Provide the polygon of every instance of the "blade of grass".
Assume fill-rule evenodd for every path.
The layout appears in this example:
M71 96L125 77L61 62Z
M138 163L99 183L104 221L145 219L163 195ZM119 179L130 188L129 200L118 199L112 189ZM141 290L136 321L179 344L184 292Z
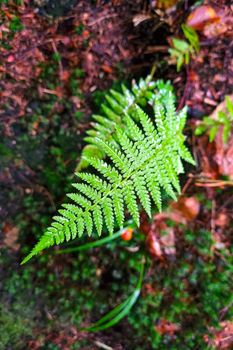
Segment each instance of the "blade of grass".
M127 303L126 306L109 321L103 324L102 323L98 326L94 325L93 326L86 329L84 330L91 332L93 332L103 330L109 328L113 326L117 323L128 314L133 306L137 300L140 294L140 290L136 289L130 298L129 298Z
M93 325L87 328L81 330L85 331L92 332L103 330L111 327L117 323L128 314L133 306L136 302L140 294L143 278L145 261L143 261L141 265L140 274L138 282L136 287L132 295L119 305L115 307L115 308L105 315L98 321Z
M98 321L92 326L88 327L87 329L102 325L104 323L105 323L113 318L123 310L126 306L130 300L132 296L129 296L125 301L118 305L116 307L106 314Z

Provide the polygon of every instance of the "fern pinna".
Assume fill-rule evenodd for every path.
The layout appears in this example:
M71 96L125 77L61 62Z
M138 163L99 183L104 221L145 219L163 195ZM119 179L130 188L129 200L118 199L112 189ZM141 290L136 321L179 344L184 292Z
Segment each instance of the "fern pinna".
M193 158L184 144L185 138L182 132L186 121L186 108L176 114L174 96L169 85L160 82L153 85L162 87L158 91L150 94L150 103L153 108L154 117L150 118L132 98L133 94L123 87L123 94L113 92L114 98L108 99L111 109L105 105L104 109L108 108L105 117L94 117L97 121L87 140L100 150L104 158L84 154L83 158L93 169L89 172L76 173L78 181L72 185L76 191L67 195L74 203L63 205L59 211L59 215L55 216L51 225L46 231L32 251L23 261L24 263L41 251L51 246L75 239L82 236L85 232L90 236L95 229L100 236L103 230L112 234L115 226L122 227L124 223L126 209L138 227L140 222L139 208L140 204L150 217L151 215L152 200L160 211L161 209L161 190L165 191L171 198L176 199L176 192L180 192L178 174L183 172L182 159L190 163L194 164ZM111 133L105 133L111 125Z

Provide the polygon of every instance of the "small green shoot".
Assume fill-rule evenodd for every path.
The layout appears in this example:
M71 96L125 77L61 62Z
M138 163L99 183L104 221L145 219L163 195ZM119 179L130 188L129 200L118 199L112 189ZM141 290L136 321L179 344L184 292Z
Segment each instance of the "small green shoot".
M199 52L200 48L199 42L199 38L195 30L192 28L184 24L181 25L184 35L187 40L185 40L174 38L172 40L173 48L170 48L169 51L170 55L176 59L177 71L180 71L181 68L183 64L184 64L188 65L190 61L190 57L195 55L195 54Z
M231 132L233 120L233 103L229 96L225 96L225 105L226 109L225 111L221 110L217 112L217 118L215 119L210 116L208 116L204 117L202 122L198 125L195 131L195 135L199 136L206 132L210 133L209 134L209 142L213 142L218 132L220 127L222 127L222 137L223 141L225 144L228 142Z
M22 23L21 22L20 18L16 16L14 16L11 20L9 27L10 31L14 33L15 33L22 30L24 27Z
M84 31L85 27L83 23L81 23L75 28L75 32L79 35L82 35L83 31Z
M187 25L183 24L181 25L184 35L189 42L190 44L196 52L199 52L200 48L199 38L197 32L191 27Z

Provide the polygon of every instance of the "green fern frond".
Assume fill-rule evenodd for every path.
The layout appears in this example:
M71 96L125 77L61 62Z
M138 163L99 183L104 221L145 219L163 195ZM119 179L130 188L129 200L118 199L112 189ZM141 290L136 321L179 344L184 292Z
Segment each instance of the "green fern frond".
M114 91L107 98L110 107L104 107L105 116L94 116L95 121L94 128L88 139L93 147L98 148L98 154L93 156L93 152L86 152L83 160L93 168L92 172L77 172L78 181L72 185L76 191L67 195L73 203L63 204L57 215L53 217L53 221L30 254L24 259L23 264L33 256L45 249L82 236L85 232L90 236L95 230L100 236L104 228L111 235L116 227L122 227L125 220L125 210L132 217L136 225L139 226L140 220L140 205L151 217L152 201L161 212L162 204L162 191L166 192L171 198L176 199L176 194L180 192L178 174L183 172L182 159L194 165L193 158L184 144L185 138L183 131L187 112L186 107L177 114L175 110L175 98L170 84L166 84L161 81L152 84L149 80L141 80L138 86L134 84L133 93L123 86L122 90L124 95ZM154 111L154 120L147 115L139 105L135 103L136 99L142 105L148 99ZM148 83L161 88L156 92L152 92L148 87ZM111 136L104 134L107 129L112 130Z
M74 204L63 204L63 209L59 209L59 215L54 216L53 222L29 255L24 259L24 263L44 249L82 236L85 232L90 236L94 229L100 236L104 228L111 235L114 231L115 226L122 227L125 219L125 209L133 219L136 225L139 226L140 220L140 205L144 208L148 215L151 215L152 201L161 211L162 199L161 190L165 191L169 196L175 199L180 190L178 175L183 170L182 159L194 165L193 158L184 144L185 138L182 132L185 124L186 114L186 108L178 113L175 112L174 97L170 90L162 95L157 95L151 102L154 112L154 120L147 115L137 104L133 103L128 109L125 104L123 113L125 126L123 130L119 125L115 125L115 130L112 136L115 141L114 143L104 137L92 136L92 143L105 155L105 159L100 159L87 155L85 159L93 168L93 172L77 173L78 181L72 185L76 192L67 194ZM119 113L120 107L116 107L116 99L113 104L112 98L107 98L115 113ZM128 98L134 99L128 90L123 88ZM120 96L114 92L113 96L120 102Z

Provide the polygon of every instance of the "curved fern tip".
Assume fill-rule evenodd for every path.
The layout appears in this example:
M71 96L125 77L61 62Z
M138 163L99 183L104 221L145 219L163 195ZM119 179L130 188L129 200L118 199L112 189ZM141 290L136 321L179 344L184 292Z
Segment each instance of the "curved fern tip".
M30 260L31 260L31 258L36 254L31 253L29 254L24 258L20 264L20 265L24 265L26 263Z

